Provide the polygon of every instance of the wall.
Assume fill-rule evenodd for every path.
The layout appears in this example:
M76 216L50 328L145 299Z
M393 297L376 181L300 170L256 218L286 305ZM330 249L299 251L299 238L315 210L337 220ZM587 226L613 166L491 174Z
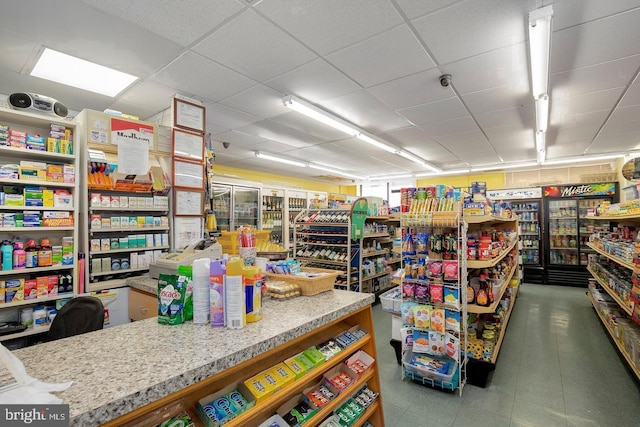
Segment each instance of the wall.
M344 194L355 195L356 186L351 185L343 186L339 185L279 175L230 167L219 165L214 166L215 175L228 176L248 181L259 182L268 187L281 188L297 188L305 190L311 190Z
M615 161L602 164L581 166L559 165L556 167L547 167L540 169L511 172L506 173L505 188L517 188L533 186L540 186L550 184L564 184L611 181L618 181L616 170L620 170L616 166Z
M505 174L502 172L498 172L494 173L477 174L458 176L435 176L416 180L416 186L419 187L428 185L441 184L457 187L470 187L472 182L478 181L479 182L486 182L487 189L500 189L505 188Z

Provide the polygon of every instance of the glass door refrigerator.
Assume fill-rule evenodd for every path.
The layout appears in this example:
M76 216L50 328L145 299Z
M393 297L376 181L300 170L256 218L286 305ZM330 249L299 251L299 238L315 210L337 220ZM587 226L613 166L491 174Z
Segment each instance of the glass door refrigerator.
M308 207L307 199L308 195L306 191L298 190L286 190L286 203L288 220L286 226L286 233L287 239L284 246L288 248L292 256L296 251L294 247L295 218L300 212Z
M213 183L212 186L212 207L216 220L218 231L231 231L231 209L232 187L233 186Z
M521 253L523 268L524 282L541 284L545 283L545 274L543 250L544 246L543 240L544 234L543 229L542 188L538 187L508 189L496 190L487 190L487 197L493 202L505 201L511 203L512 210L518 215L519 219L518 223L520 240L522 245Z
M233 186L233 221L232 226L234 231L241 226L251 226L257 229L261 229L260 209L261 205L260 189L240 186Z
M285 200L284 193L284 189L277 189L263 188L262 193L262 230L270 230L270 235L269 240L272 242L282 244L284 243L284 223L286 219L284 216L284 204Z
M618 202L618 183L593 183L591 184L582 184L544 187L544 194L547 229L546 250L547 284L586 287L590 276L586 269L589 253L594 253L585 246L589 236L595 229L596 223L588 217L595 215L595 208L604 201ZM609 224L599 224L599 226L608 228Z
M261 225L261 207L260 188L254 187L250 187L214 182L211 187L212 189L212 205L219 231L235 231L240 225L251 225L259 229Z

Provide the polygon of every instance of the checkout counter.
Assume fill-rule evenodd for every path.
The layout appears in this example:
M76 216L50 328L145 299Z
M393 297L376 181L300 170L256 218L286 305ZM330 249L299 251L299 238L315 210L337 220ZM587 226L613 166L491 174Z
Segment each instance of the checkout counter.
M74 381L68 389L55 394L70 406L71 426L98 426L153 425L162 420L161 416L183 404L190 406L199 399L236 381L244 380L309 346L318 344L348 327L359 325L370 333L358 346L377 360L371 311L374 295L335 290L310 297L300 297L285 301L266 300L263 306L264 319L238 330L195 325L191 322L175 326L161 325L153 318L17 350L13 353L22 361L29 375L42 381L55 383ZM270 405L258 406L242 426L258 425L261 419L268 418L273 406L279 405L298 393L298 388L308 386L321 378L322 372L303 377L299 384L274 395ZM368 419L376 425L384 425L382 405L381 401L369 412ZM373 390L380 391L377 366L364 380Z

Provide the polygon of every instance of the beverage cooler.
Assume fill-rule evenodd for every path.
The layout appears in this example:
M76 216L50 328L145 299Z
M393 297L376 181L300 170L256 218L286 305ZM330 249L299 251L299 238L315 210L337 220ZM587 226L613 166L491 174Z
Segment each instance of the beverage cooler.
M542 200L542 188L537 187L533 188L523 188L496 190L487 190L487 197L494 202L502 201L510 202L512 209L519 217L519 234L522 247L521 252L524 278L524 282L541 284L545 282L544 255L543 251L544 243Z
M586 245L590 236L597 228L609 230L609 223L597 222L589 218L595 216L597 207L604 201L618 202L618 183L593 183L591 184L582 184L544 187L544 195L546 227L545 258L548 284L586 287L590 276L586 269L588 262L588 255L593 252Z
M271 242L283 244L284 240L285 219L284 215L285 209L285 204L284 189L273 189L263 188L262 193L262 230L270 230L270 237L269 239Z
M294 222L296 217L300 212L308 207L308 201L307 199L308 195L306 191L298 190L286 190L286 200L288 221L287 224L287 239L285 243L287 247L293 255L297 251L293 248L294 242L295 223Z
M213 209L218 227L219 231L235 231L239 226L248 225L260 229L261 225L261 189L257 187L252 187L237 185L214 183L212 185Z

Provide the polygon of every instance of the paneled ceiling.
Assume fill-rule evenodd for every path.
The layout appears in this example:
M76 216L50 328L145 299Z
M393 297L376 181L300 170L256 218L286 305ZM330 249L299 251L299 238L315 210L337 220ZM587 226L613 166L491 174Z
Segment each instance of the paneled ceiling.
M389 143L410 152L445 170L536 160L534 135L535 115L529 74L527 12L553 3L550 73L550 117L547 144L547 160L576 156L623 152L640 148L640 24L640 0L567 0L552 2L545 0L321 0L67 0L59 2L23 0L4 3L0 23L0 94L24 91L53 96L73 110L109 108L148 118L170 107L171 97L177 93L199 100L207 107L207 130L213 138L217 164L307 178L326 174L310 168L298 168L255 158L256 149L289 158L329 165L360 176L425 172L419 165L356 140L283 107L282 97L292 94L329 111ZM28 76L44 46L138 76L139 80L114 99ZM452 86L443 89L437 77L446 73L453 75Z

